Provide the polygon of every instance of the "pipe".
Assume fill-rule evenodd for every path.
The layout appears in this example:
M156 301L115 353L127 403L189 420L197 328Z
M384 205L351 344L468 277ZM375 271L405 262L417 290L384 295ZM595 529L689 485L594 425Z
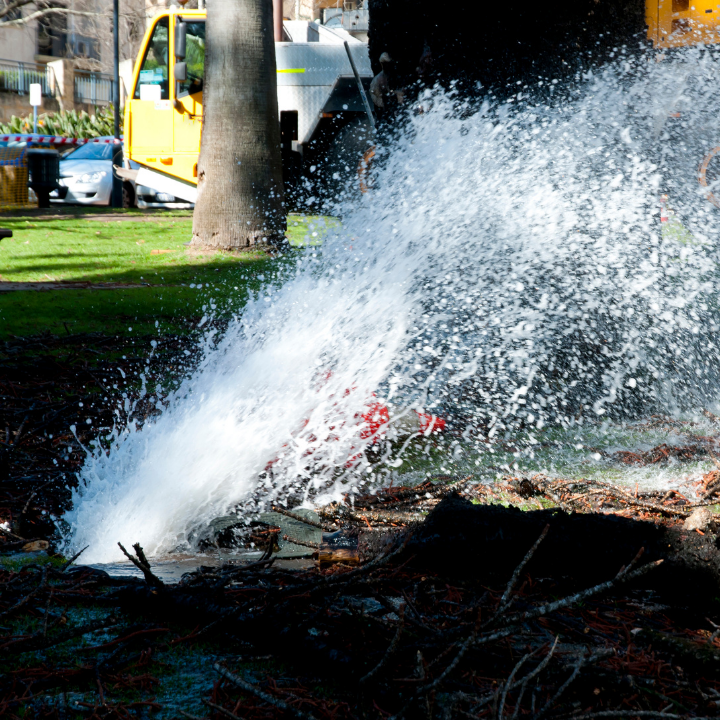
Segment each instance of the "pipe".
M283 42L283 0L272 0L273 6L273 20L274 42Z
M343 42L360 94L370 123L374 131L376 124L375 119L361 80L347 41Z

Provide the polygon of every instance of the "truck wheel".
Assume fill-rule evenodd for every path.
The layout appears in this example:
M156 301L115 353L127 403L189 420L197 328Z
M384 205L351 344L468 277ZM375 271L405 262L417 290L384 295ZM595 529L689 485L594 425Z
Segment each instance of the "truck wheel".
M131 208L135 206L134 199L134 193L131 185L124 183L122 187L122 208Z
M358 171L364 158L372 147L374 142L372 129L366 117L357 117L340 130L331 143L321 167L323 185L329 197L339 197L349 193L353 194L360 191L359 175Z

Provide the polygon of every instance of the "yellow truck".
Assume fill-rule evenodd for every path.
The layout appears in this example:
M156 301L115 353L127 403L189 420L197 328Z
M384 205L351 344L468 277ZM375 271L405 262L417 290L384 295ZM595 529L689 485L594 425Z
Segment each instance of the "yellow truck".
M367 124L371 114L364 93L372 78L367 42L368 11L323 10L323 22L287 21L275 24L278 100L284 165L312 163L314 155L333 153L340 157L345 151L356 166L367 148ZM195 202L201 131L205 43L205 11L172 8L156 16L145 35L134 70L132 86L125 108L125 149L129 159L140 165L135 183L167 198ZM647 38L659 49L720 41L720 0L646 0Z
M670 48L702 43L712 43L720 41L720 0L646 0L646 21L648 28L648 37L656 48Z
M172 8L159 14L147 30L135 65L131 89L125 106L124 137L126 155L141 167L135 178L137 185L176 199L196 202L197 169L202 125L206 11ZM366 38L367 15L359 10L342 14L332 13L332 27L318 22L286 21L275 31L279 114L284 161L289 158L302 159L307 163L320 152L357 153L357 129L367 127L369 109L365 92L372 78Z

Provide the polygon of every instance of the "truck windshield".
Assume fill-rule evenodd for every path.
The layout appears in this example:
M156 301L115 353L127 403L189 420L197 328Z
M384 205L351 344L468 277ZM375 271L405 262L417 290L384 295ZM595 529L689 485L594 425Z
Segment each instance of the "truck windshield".
M169 100L168 65L169 54L168 37L168 17L163 17L156 25L146 51L141 68L137 85L135 89L134 99L146 100Z
M182 97L196 93L201 92L203 88L205 49L205 22L186 22L186 54L185 61L187 65L187 71L186 80L179 83L178 97Z

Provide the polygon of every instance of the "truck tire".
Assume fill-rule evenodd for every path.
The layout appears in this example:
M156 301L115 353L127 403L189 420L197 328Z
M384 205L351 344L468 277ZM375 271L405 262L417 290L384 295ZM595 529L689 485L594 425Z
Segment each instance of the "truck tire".
M128 183L123 183L122 192L122 208L131 208L135 206L135 198L132 186Z
M359 171L363 159L374 144L374 136L368 119L364 116L358 116L342 128L330 143L324 160L319 167L325 191L329 199L341 198L350 195L360 194L361 190Z

